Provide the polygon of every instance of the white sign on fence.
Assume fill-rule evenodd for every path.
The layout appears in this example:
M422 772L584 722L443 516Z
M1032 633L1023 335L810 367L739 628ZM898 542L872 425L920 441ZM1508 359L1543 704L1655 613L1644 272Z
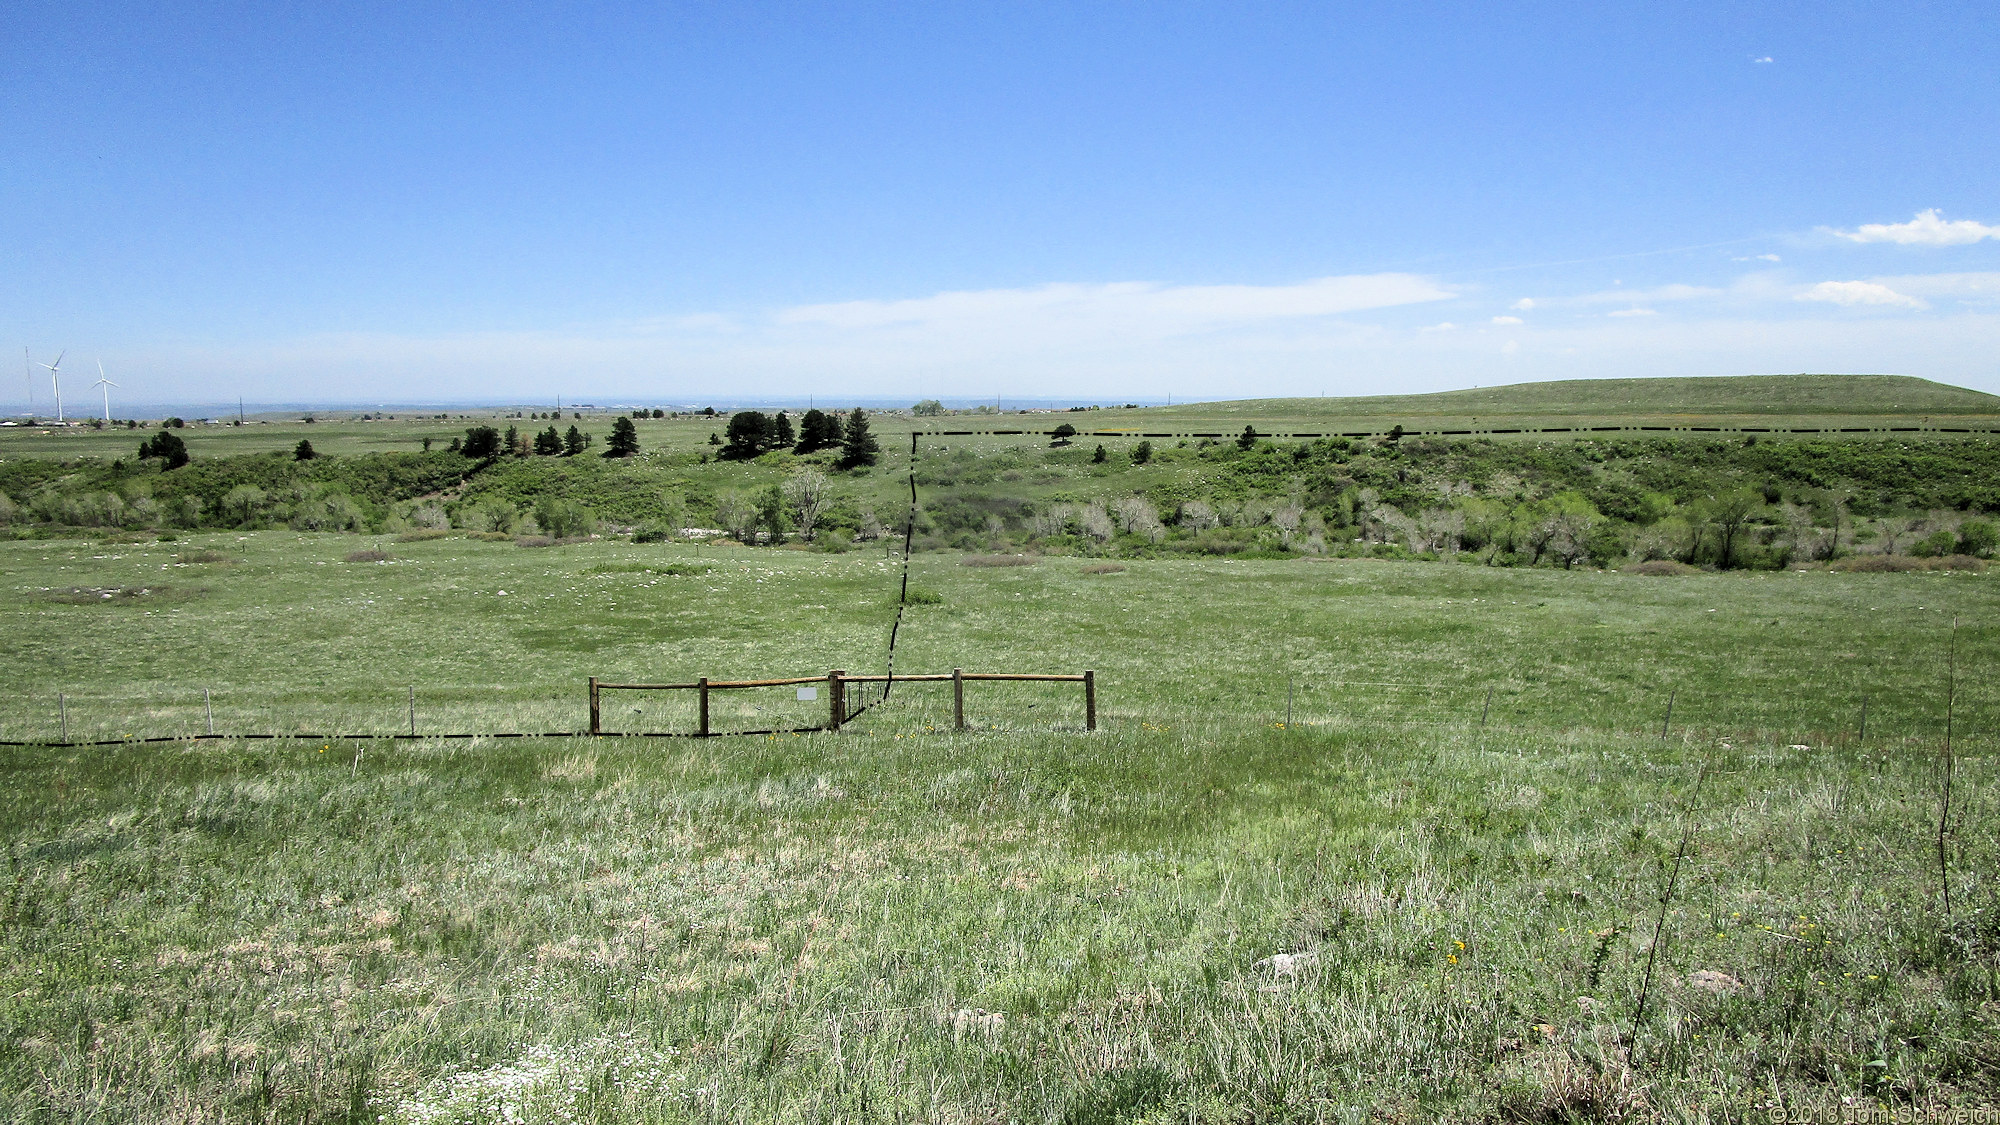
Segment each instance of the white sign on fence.
M800 701L815 701L817 698L817 690L816 686L806 686L797 688L796 698Z

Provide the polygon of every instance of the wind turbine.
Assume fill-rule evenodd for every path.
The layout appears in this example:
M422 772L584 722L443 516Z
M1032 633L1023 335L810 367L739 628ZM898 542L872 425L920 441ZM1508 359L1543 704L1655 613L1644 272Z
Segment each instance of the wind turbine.
M98 363L100 370L100 379L93 386L103 386L104 406L104 421L108 424L111 420L108 405L108 390L119 385L108 380L106 376L100 359Z
M40 364L51 372L58 417L56 421L60 425L63 421L63 417L59 379L59 366L66 353L66 349L58 354L58 358L52 363L46 363Z

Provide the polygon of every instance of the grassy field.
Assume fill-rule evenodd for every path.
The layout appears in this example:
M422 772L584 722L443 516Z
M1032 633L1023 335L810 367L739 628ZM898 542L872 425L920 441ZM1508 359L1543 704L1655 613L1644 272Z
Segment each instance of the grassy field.
M1102 410L912 417L907 411L877 413L875 428L887 447L906 445L909 433L956 429L1050 429L1066 421L1085 431L1211 431L1234 435L1247 423L1266 433L1410 430L1622 426L1818 428L2000 427L2000 397L1907 376L1788 375L1670 379L1617 379L1546 382L1419 395L1238 400L1125 410L1115 403ZM290 450L305 439L322 455L420 451L427 436L441 449L471 424L513 425L530 434L552 424L593 432L601 449L617 411L565 412L559 421L515 415L544 413L540 407L431 413L379 412L366 421L355 411L318 412L309 423L303 414L251 416L244 426L195 422L180 431L196 458ZM0 430L0 457L130 457L145 431L27 426ZM642 449L698 453L709 448L708 437L727 428L725 418L648 419L637 422Z
M1756 1108L1989 1105L2000 1098L2000 913L1996 913L1995 579L1978 574L1724 573L1675 578L1356 560L1134 560L1106 573L1077 558L996 569L941 552L916 559L898 671L1098 671L1103 730L1085 736L1073 685L968 687L969 733L949 730L949 690L908 684L842 732L711 739L238 740L4 751L8 892L0 958L0 1095L11 1119L55 1121L750 1121L1747 1120ZM264 530L148 542L0 542L0 613L12 671L0 738L55 738L62 692L73 737L199 733L208 688L219 733L404 730L413 685L424 732L578 731L587 676L677 679L880 670L900 563L885 556L599 542L536 550L457 536L410 543ZM718 727L810 724L822 713L784 689L726 697ZM1935 842L1948 657L1955 644L1954 781L1945 912ZM618 730L692 730L686 696L612 694ZM372 544L392 559L346 561Z

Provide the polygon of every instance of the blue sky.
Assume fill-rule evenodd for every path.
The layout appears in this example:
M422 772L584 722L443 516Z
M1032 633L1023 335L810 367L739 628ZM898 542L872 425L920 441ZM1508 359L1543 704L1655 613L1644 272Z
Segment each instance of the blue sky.
M1886 370L2000 391L2000 13L1990 4L1813 4L1060 4L524 6L405 4L14 5L4 20L6 166L0 186L0 339L78 371L100 359L135 400L705 399L805 395L1196 397L1394 393L1549 378ZM30 379L19 367L0 398L25 403Z

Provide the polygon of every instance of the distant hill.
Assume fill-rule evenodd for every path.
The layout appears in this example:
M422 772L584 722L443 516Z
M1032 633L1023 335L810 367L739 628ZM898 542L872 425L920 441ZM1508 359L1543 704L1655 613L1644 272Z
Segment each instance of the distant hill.
M1691 420L1738 420L1748 425L1791 418L1806 426L1876 419L2000 418L2000 396L1907 376L1798 374L1724 377L1574 380L1518 384L1419 395L1252 399L1183 404L1139 411L1157 422L1200 419L1303 423L1343 421L1394 422L1412 427L1543 418L1558 426L1572 421L1685 423Z

